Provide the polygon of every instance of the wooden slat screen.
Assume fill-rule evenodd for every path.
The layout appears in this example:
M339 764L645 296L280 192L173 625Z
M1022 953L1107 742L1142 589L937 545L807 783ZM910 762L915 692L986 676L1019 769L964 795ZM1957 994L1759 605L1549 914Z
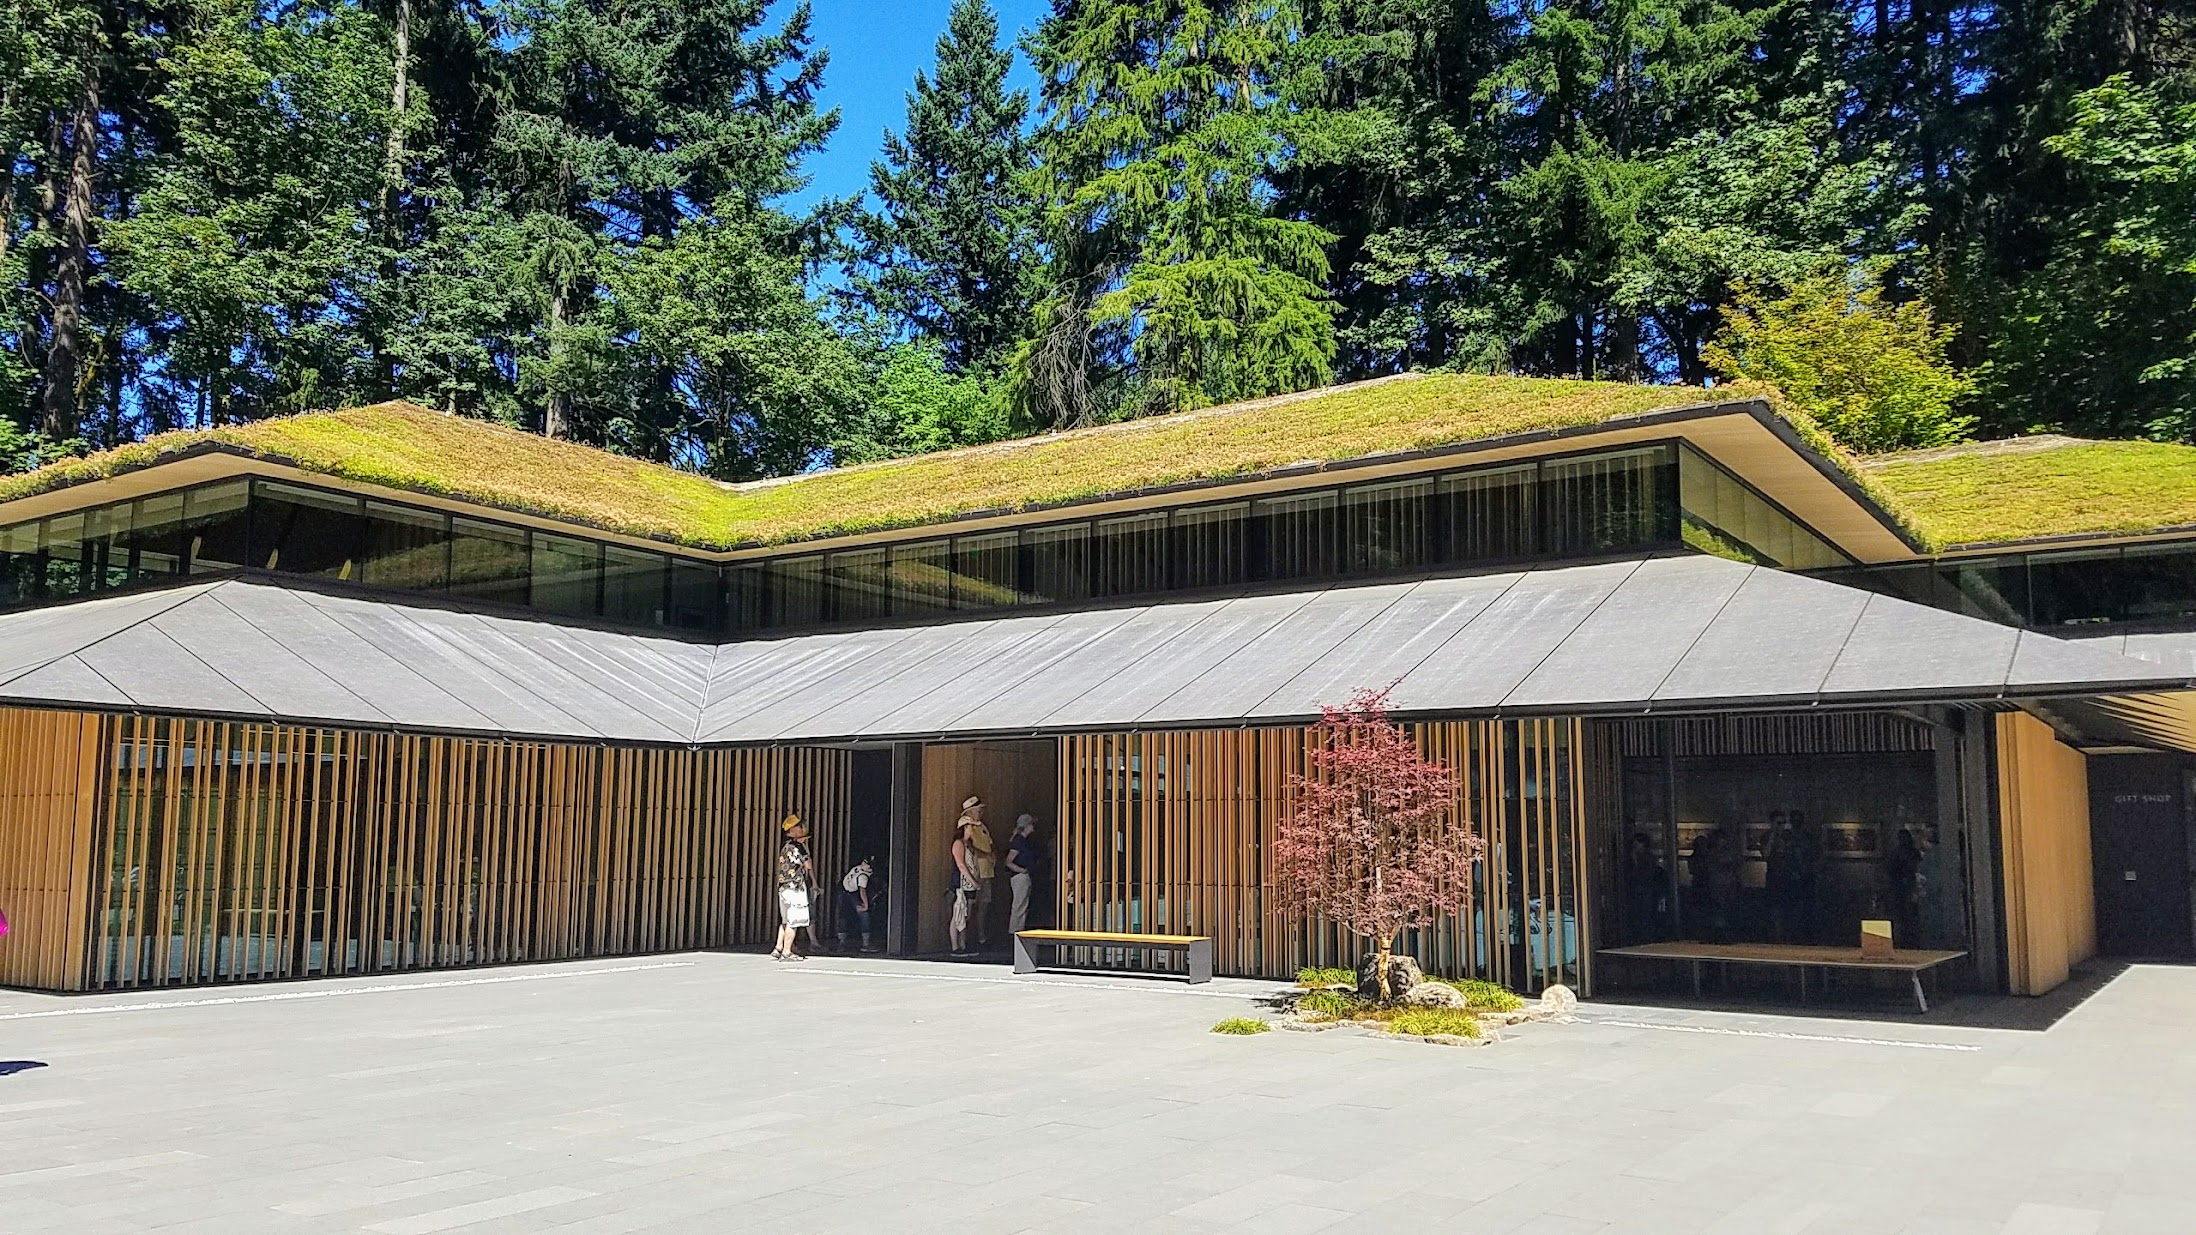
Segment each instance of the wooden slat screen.
M0 909L10 921L10 933L0 940L0 985L70 989L82 971L86 930L83 889L87 878L89 848L83 825L94 814L99 768L99 720L72 713L0 709L0 853Z
M1303 770L1312 732L1299 727L1228 731L1150 731L1080 735L1061 739L1060 826L1055 865L1062 926L1075 929L1199 934L1213 936L1215 971L1245 976L1290 977L1302 966L1353 964L1364 945L1325 921L1299 921L1276 894L1267 838L1291 806L1290 776ZM1486 977L1531 990L1558 982L1586 988L1591 921L1583 888L1586 864L1583 747L1575 719L1436 723L1417 725L1422 750L1457 770L1462 784L1456 818L1488 841L1470 917L1408 934L1400 944L1435 973ZM1156 968L1179 965L1178 957L1130 957Z
M849 753L829 749L696 750L477 740L172 718L120 717L98 720L109 781L95 825L87 830L99 871L84 885L96 927L80 983L102 988L404 970L526 960L562 959L763 942L776 928L771 884L779 818L790 808L808 817L822 882L846 860Z

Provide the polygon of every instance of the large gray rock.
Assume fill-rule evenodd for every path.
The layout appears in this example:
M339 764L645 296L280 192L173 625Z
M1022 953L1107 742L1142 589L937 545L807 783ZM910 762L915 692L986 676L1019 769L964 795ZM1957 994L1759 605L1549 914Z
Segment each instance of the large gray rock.
M1401 1002L1416 1007L1464 1009L1467 1005L1462 992L1449 984L1436 981L1423 981L1410 988L1401 995Z
M1389 990L1391 998L1398 997L1426 980L1422 970L1413 957L1395 955L1390 958L1389 973ZM1357 995L1364 999L1381 999L1377 972L1377 954L1368 954L1358 963Z

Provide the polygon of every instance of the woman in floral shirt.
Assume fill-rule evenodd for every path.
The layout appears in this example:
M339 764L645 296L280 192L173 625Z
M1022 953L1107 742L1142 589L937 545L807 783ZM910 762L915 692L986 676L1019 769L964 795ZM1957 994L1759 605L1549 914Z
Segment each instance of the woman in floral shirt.
M806 845L807 835L805 827L797 814L788 814L780 826L785 837L779 849L775 882L779 903L781 923L773 958L782 961L806 960L794 947L795 931L809 928L812 949L815 941L810 921L811 902L815 885L812 860Z

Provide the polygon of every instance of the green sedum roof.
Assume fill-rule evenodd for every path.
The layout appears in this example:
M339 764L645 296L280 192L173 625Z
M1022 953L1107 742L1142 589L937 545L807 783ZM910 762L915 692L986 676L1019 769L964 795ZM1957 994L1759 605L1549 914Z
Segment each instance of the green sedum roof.
M2196 525L2196 447L2144 441L2088 441L2052 435L1977 443L1868 458L1860 462L1864 476L1933 544L1946 547L2085 535L2133 534Z
M218 446L349 480L461 499L633 535L720 549L921 525L979 511L1014 511L1145 489L1258 474L1292 466L1430 449L1504 436L1594 426L1627 416L1704 403L1771 397L1768 388L1743 383L1708 393L1696 388L1510 377L1414 375L1032 438L738 485L401 402L307 414L209 430L177 432L0 480L0 502L128 472L189 451Z

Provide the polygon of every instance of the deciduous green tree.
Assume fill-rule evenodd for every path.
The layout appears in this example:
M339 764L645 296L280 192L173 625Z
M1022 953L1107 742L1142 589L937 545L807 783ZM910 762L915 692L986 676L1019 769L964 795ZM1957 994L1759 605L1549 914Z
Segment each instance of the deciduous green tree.
M1926 305L1918 300L1892 302L1876 278L1833 269L1802 280L1779 296L1741 285L1724 315L1723 329L1707 350L1707 361L1723 376L1771 382L1843 446L1864 454L1946 444L1963 439L1975 422L1955 410L1972 387L1968 378L1951 367L1944 354L1951 330L1935 323Z

